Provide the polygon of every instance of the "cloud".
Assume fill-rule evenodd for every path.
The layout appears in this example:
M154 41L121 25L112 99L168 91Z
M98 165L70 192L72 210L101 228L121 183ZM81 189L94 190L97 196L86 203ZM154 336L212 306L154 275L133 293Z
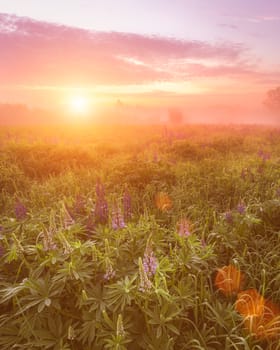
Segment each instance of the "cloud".
M127 33L92 31L55 24L37 21L28 18L5 14L0 14L0 69L1 85L87 85L110 84L128 84L147 83L155 81L170 81L189 77L195 74L209 75L213 70L206 66L189 64L188 60L217 61L219 65L238 65L247 48L237 43L219 43L213 44L201 41L181 40L157 36L149 36ZM222 70L216 69L215 74L220 74Z

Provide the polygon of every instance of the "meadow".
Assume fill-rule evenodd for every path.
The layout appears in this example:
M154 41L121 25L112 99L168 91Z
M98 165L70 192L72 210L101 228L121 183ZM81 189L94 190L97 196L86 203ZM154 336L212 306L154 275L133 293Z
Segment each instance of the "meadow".
M37 127L1 127L0 135L0 350L16 349L93 350L103 349L134 350L204 349L209 350L275 350L280 349L280 129L261 126L235 126L186 125L178 126Z

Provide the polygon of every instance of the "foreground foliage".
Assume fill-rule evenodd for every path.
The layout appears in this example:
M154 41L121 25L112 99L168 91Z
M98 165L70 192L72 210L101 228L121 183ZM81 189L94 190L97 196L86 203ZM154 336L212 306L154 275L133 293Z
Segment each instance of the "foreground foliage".
M1 263L0 286L0 349L8 349L152 349L272 349L279 349L280 321L280 269L278 252L280 247L280 169L279 164L280 134L278 130L255 128L184 127L179 130L159 127L154 129L137 128L95 131L73 130L53 142L54 131L38 131L39 139L29 140L25 130L2 130L0 168L1 198L0 247Z

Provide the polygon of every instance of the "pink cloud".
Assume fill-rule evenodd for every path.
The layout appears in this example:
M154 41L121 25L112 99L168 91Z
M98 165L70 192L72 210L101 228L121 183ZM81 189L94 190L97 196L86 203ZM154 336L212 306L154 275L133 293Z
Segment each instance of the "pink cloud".
M198 75L208 76L223 74L242 74L244 67L240 67L240 62L246 50L241 44L229 43L212 44L200 41L182 40L170 38L113 32L97 32L42 22L6 14L0 14L0 70L1 84L36 85L57 85L72 84L76 85L89 84L128 84L143 83L162 80L186 79L191 76ZM181 62L189 59L196 60L218 60L222 63L215 68L205 66L201 64L195 65ZM237 65L233 68L228 68L226 64Z

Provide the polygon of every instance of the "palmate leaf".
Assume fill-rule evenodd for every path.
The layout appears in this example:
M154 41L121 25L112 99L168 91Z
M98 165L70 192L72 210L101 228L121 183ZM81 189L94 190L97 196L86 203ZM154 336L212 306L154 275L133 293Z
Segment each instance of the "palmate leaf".
M138 275L134 275L131 279L127 276L122 280L108 286L105 291L105 299L109 308L113 311L115 312L118 310L123 311L125 307L131 305L132 302L134 298L133 293L136 287L134 283Z
M0 303L5 303L13 298L23 291L27 288L23 281L22 283L16 284L13 286L5 284L7 286L0 289Z
M97 320L96 319L96 315L95 313L85 312L83 315L83 320L82 325L77 325L78 332L78 336L77 337L79 341L81 341L83 345L88 344L86 345L92 346L94 342L96 334L96 330L99 324Z

